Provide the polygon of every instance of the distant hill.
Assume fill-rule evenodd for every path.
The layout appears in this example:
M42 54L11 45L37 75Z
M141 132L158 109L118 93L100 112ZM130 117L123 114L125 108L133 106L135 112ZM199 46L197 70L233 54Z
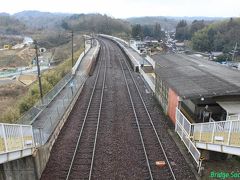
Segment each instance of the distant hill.
M54 32L60 32L65 29L66 30L72 30L76 31L101 33L118 35L122 35L125 37L130 34L131 30L131 26L129 22L125 20L113 18L106 15L96 14L77 14L55 13L35 11L24 11L11 15L6 14L8 13L1 13L0 20L0 34L38 34L43 31L46 33L46 31L50 34Z
M207 51L221 51L227 53L232 51L236 45L236 42L239 46L240 42L240 18L231 18L223 21L214 23L207 26L199 31L196 32L192 38L192 45L195 50L204 52ZM240 49L237 49L238 53L240 54Z
M155 23L160 23L161 27L166 30L170 30L168 31L174 30L178 22L178 20L172 18L162 17L161 16L157 17L151 17L145 16L147 17L137 17L127 18L126 20L130 22L132 24L150 25L157 24Z
M150 25L157 24L155 23L160 23L161 27L166 30L173 31L171 30L175 30L176 26L179 21L183 19L187 21L188 24L192 23L192 21L196 20L213 21L211 22L215 21L224 19L225 18L213 17L182 17L158 16L147 16L145 17L135 17L127 18L126 20L130 22L132 24Z
M23 11L13 15L13 17L14 17L28 26L28 27L33 28L55 28L55 27L60 25L62 20L67 17L71 15L72 14L62 13L52 13L48 12L32 11Z
M115 34L124 33L128 34L131 32L131 28L130 23L124 20L118 19L113 18L106 15L96 14L75 14L71 16L66 18L62 21L62 27L65 29L72 29L76 31L83 31L99 33L110 34Z
M10 14L4 12L0 12L0 16L10 16Z
M21 22L17 19L11 16L7 15L4 12L3 15L0 15L0 34L6 34L17 35L22 34L25 29L25 27L24 23Z

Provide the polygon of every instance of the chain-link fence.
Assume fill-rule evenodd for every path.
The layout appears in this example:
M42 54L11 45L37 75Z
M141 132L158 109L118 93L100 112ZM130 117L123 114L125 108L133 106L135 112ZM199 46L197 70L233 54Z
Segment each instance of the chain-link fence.
M85 53L82 53L78 60L73 69L74 71L74 76L71 71L61 80L55 85L51 91L44 96L42 100L40 100L27 112L18 120L18 123L23 124L31 124L33 127L33 133L34 137L35 145L38 146L45 144L56 128L61 120L62 120L65 113L68 109L70 107L71 103L78 93L82 88L88 76L88 70L82 70L84 71L79 70L80 65L81 61L87 52L91 49L89 44L88 46L87 44ZM95 50L92 58L96 58ZM99 50L99 45L97 42L97 48L94 48ZM59 96L56 98L54 97Z
M79 69L81 61L85 55L90 49L90 46L87 46L86 49L85 53L82 53L78 60L78 61L73 68L75 76L71 74L67 75L62 81L64 82L59 83L53 92L49 92L44 99L44 104L46 104L43 108L46 108L46 105L49 104L54 98L54 106L50 107L43 112L43 109L38 115L33 118L32 122L34 122L33 124L33 132L36 146L39 146L45 144L56 128L61 120L62 120L64 115L68 109L70 107L71 103L78 93L82 88L88 76L88 70L86 69L82 71L80 70ZM42 118L38 119L37 118L40 113L41 113ZM57 98L55 98L60 91L61 95ZM63 88L65 88L63 93L61 92ZM95 49L99 49L99 44L98 47ZM33 107L33 112L35 112L34 108ZM59 90L57 94L56 91ZM95 54L93 58L95 57L96 55ZM38 120L35 122L33 121L37 120L36 119Z
M84 84L84 83L87 78L87 74L83 73L79 73L74 76L76 77L71 79L66 87L68 89L65 94L65 95L60 98L57 99L56 106L52 109L50 115L49 113L43 123L38 126L34 126L34 138L37 146L45 144L62 118L64 114L67 110L74 97Z
M29 110L21 117L19 118L18 123L23 124L32 124L32 122L34 122L38 116L47 106L59 93L69 82L72 78L71 72L70 72L53 87L51 91L50 91L44 96L42 100L40 100Z
M63 78L44 96L42 100L40 100L29 110L21 117L19 118L17 122L20 124L32 124L40 114L59 93L72 79L72 72L70 72ZM90 45L86 45L86 48L85 53L82 53L79 58L76 64L73 68L75 68L74 71L76 71L82 59L85 55L90 49L91 48Z

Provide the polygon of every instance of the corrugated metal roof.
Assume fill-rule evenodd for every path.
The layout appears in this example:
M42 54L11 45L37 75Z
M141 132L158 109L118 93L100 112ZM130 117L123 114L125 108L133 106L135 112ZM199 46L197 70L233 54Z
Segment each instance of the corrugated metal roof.
M171 89L175 90L177 94L184 98L209 97L229 95L240 95L240 71L228 68L217 63L200 58L193 55L175 54L169 54L165 55L155 55L151 57L156 61L157 65L155 71L160 77Z

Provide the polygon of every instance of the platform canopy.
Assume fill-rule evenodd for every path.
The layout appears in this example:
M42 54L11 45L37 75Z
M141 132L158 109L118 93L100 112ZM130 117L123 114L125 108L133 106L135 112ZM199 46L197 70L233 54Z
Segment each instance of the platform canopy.
M232 114L240 114L240 101L217 101L217 102L222 108L226 110L229 115Z

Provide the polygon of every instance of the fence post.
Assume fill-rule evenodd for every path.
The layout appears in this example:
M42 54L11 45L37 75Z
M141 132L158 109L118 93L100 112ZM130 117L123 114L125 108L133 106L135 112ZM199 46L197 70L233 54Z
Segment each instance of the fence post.
M216 126L216 122L214 122L212 136L212 143L214 143L214 137Z
M184 126L184 117L182 115L182 121L183 119L182 123L183 121L182 128L182 136L183 138L184 129L185 131Z
M43 128L39 128L40 132L41 145L45 144L42 142L44 142L43 135Z
M191 151L190 147L191 143L191 141L189 137L189 141L187 149L188 149L188 153L192 152Z
M7 142L5 129L3 124L0 125L2 125L3 135L5 147L5 151L7 152L8 151Z
M230 121L230 125L228 135L228 140L227 144L230 145L230 140L232 128L232 125L233 121ZM229 121L228 120L228 122L229 122Z
M34 127L30 126L31 128L31 130L32 142L33 140L32 145L36 147L35 144L34 136L33 132L33 128Z
M200 135L199 142L201 142L202 134L202 124L201 122L200 131Z
M20 125L19 124L21 136L22 142L22 148L26 147L25 146L24 141L23 132L22 128L24 128Z
M52 128L52 124L53 125L51 116L49 118L50 120L51 126Z
M176 111L175 115L176 119L175 126L175 133L177 131L177 127L178 119L178 112L176 107Z
M59 118L59 110L57 105L57 110L58 116Z
M69 93L68 96L69 101L71 101L71 99L72 99L74 94L72 94L72 97Z
M191 131L192 125L191 123L189 129L188 133L189 139L191 135Z

